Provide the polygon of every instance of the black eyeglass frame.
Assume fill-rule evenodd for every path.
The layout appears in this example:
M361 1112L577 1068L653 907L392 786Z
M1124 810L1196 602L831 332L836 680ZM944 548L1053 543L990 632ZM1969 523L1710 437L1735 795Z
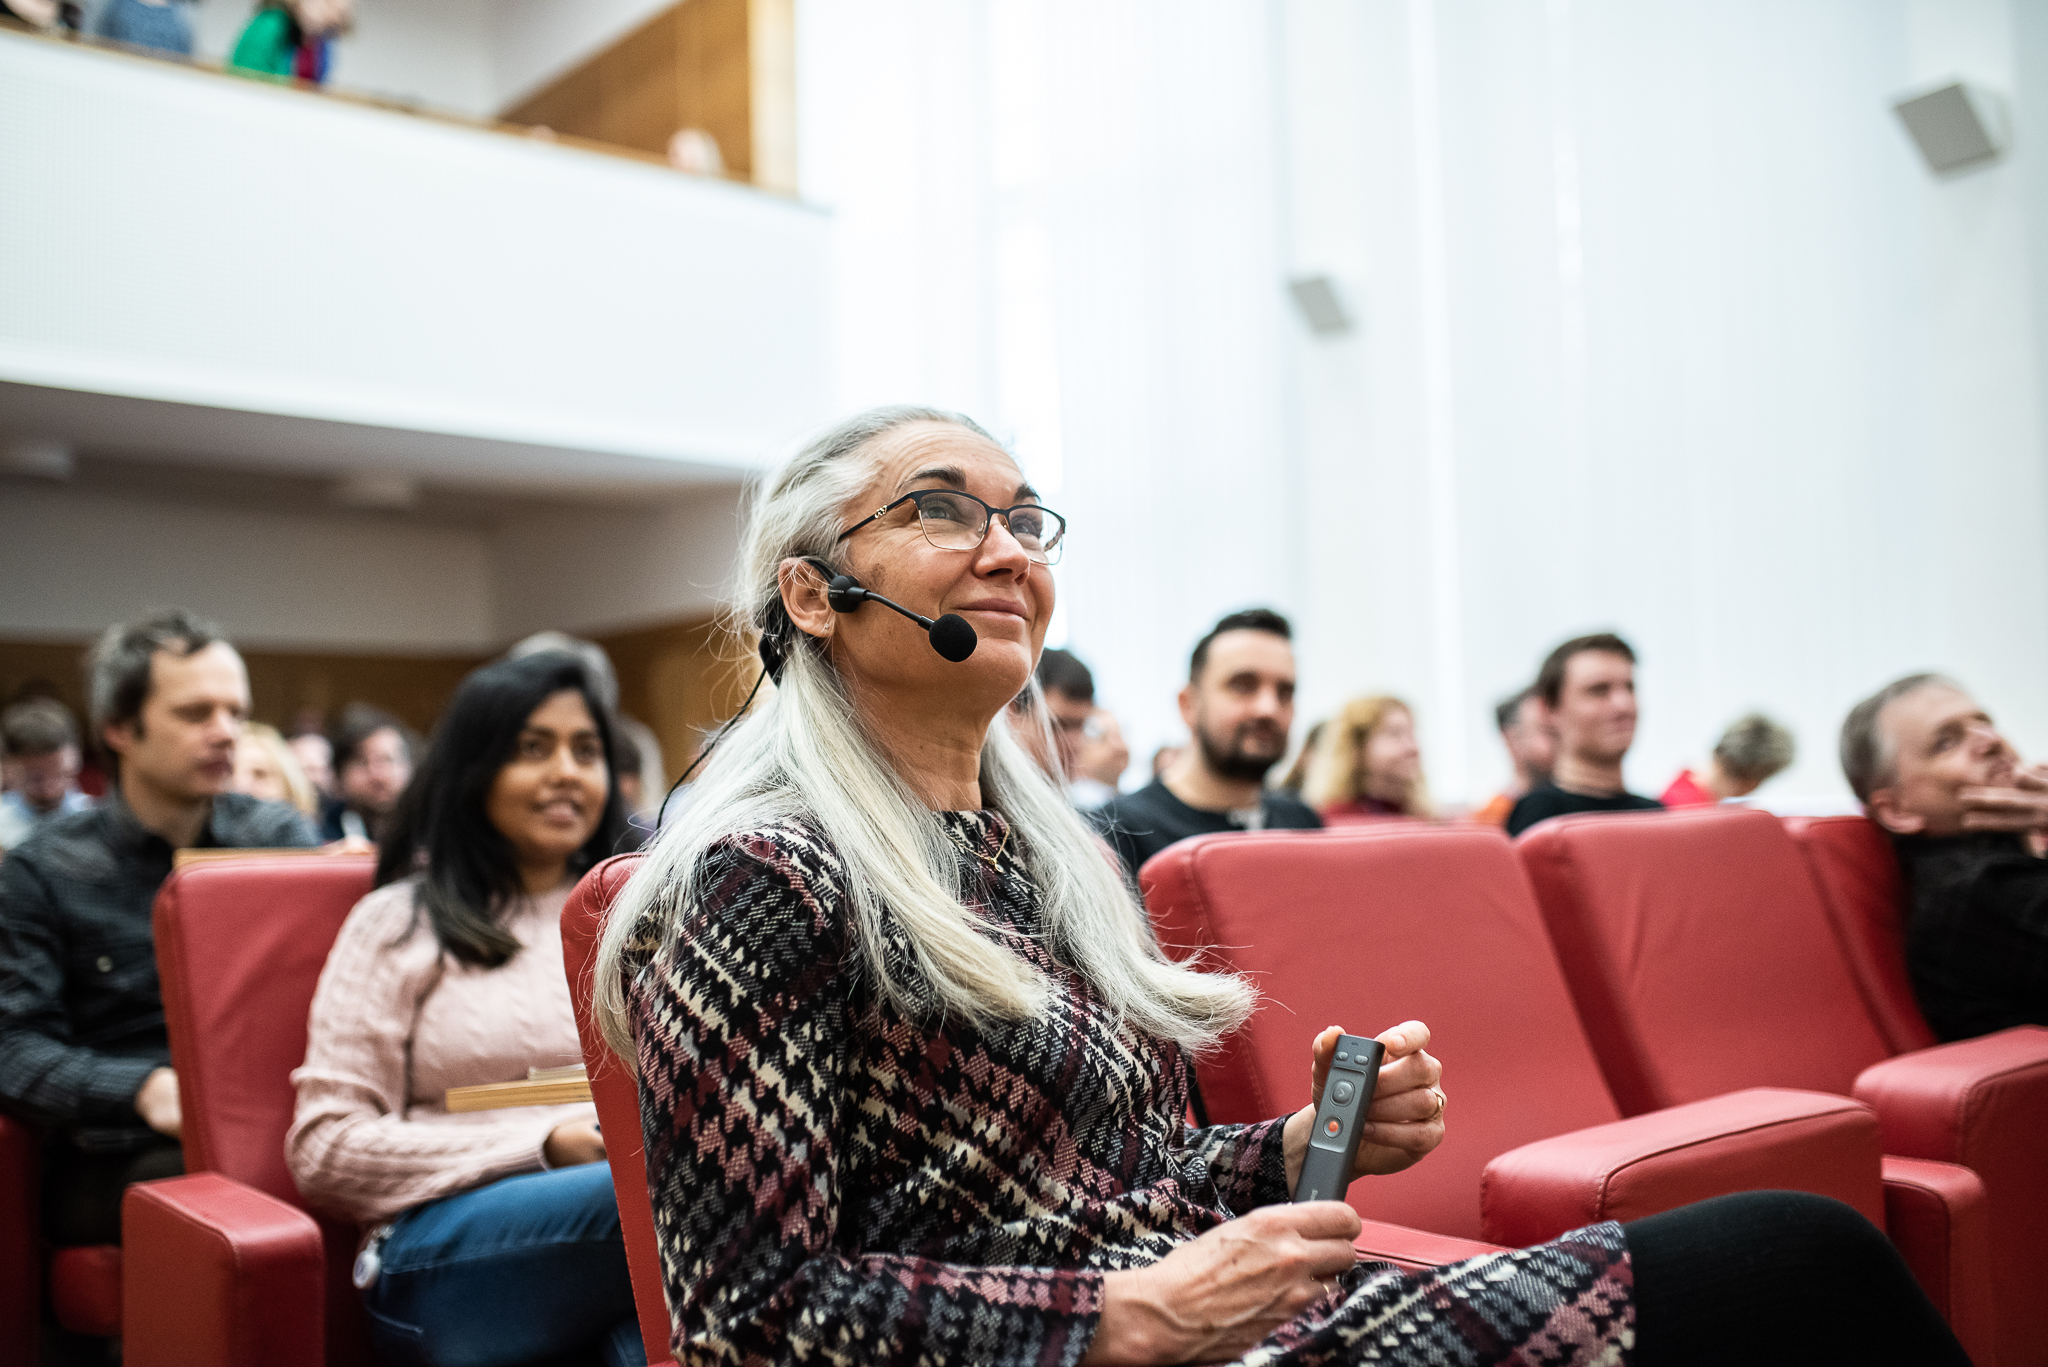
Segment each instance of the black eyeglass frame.
M1025 551L1032 563L1050 566L1057 562L1067 528L1066 518L1039 503L1013 505L1008 508L998 508L965 491L952 489L914 490L896 499L839 533L834 543L843 541L868 524L876 521L906 503L917 503L920 531L937 550L976 550L986 537L995 517L1000 516L1010 525L1010 514L1019 510L1031 510L1053 519L1059 525L1043 560ZM987 515L981 530L981 537L973 548L942 547L933 542L923 523L923 498L940 496L964 498L983 507Z

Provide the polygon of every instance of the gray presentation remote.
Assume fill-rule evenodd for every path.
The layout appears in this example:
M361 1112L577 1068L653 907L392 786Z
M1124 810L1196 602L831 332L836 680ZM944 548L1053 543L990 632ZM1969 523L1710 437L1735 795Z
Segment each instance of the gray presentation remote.
M1345 1198L1350 1173L1385 1051L1379 1041L1347 1035L1339 1037L1294 1195L1294 1202Z

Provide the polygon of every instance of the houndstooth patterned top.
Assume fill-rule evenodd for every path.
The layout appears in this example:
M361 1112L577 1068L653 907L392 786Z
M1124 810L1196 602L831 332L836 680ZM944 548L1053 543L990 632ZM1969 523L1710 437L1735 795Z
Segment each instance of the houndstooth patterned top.
M1280 1120L1190 1129L1179 1047L1119 1022L1041 936L1034 891L997 813L939 813L961 853L962 885L987 931L1049 975L1053 1005L1041 1018L979 1030L896 1010L864 973L835 854L802 822L772 826L726 842L710 855L701 895L667 936L646 922L628 959L650 1191L679 1364L993 1364L1067 1367L1085 1354L1097 1323L1104 1272L1146 1265L1236 1214L1286 1199ZM1362 1262L1334 1293L1266 1339L1246 1363L1627 1364L1633 1349L1630 1269L1621 1228L1610 1223L1583 1228L1550 1244L1418 1274ZM905 943L890 939L883 952L904 981L916 982Z

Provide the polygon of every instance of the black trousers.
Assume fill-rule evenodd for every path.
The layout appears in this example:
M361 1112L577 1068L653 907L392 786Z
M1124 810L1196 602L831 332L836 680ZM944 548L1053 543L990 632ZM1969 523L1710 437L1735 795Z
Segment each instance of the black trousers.
M1968 1367L1968 1359L1887 1238L1853 1209L1833 1199L1776 1190L1716 1198L1625 1225L1635 1284L1638 1367L1679 1367L1856 1364L1860 1367Z
M46 1238L59 1247L120 1242L120 1210L123 1191L132 1183L182 1174L182 1151L176 1139L160 1138L139 1149L104 1152L81 1151L61 1138L45 1146L45 1169L43 1185L43 1221Z

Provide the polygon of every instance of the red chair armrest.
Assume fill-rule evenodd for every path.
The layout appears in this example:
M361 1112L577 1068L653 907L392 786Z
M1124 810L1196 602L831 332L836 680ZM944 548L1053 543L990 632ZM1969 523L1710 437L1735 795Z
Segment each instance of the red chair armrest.
M1854 1095L1877 1110L1886 1153L1965 1166L1983 1180L1997 1257L1991 1273L1999 1321L2000 1361L2040 1360L2048 1354L2048 1331L2033 1311L2048 1280L2048 1162L2043 1162L2043 1135L2048 1133L2048 1029L2026 1026L1901 1055L1865 1069L1854 1084Z
M124 1367L267 1367L272 1363L319 1363L324 1355L324 1254L320 1230L310 1215L262 1192L212 1172L132 1185L123 1198L124 1302Z
M1503 1251L1499 1245L1430 1233L1379 1221L1366 1220L1354 1246L1361 1258L1372 1261L1392 1263L1410 1271L1428 1270L1486 1254Z
M1491 1241L1517 1247L1542 1242L1570 1229L1598 1221L1636 1219L1710 1197L1747 1190L1792 1188L1842 1199L1881 1226L1884 1216L1879 1173L1881 1155L1876 1118L1867 1107L1842 1097L1760 1087L1682 1105L1528 1144L1495 1157L1481 1177L1482 1234Z
M1996 1358L1994 1271L1990 1210L1982 1181L1966 1167L1926 1160L1887 1156L1882 1163L1887 1230L1889 1237L1974 1363L1990 1365Z

